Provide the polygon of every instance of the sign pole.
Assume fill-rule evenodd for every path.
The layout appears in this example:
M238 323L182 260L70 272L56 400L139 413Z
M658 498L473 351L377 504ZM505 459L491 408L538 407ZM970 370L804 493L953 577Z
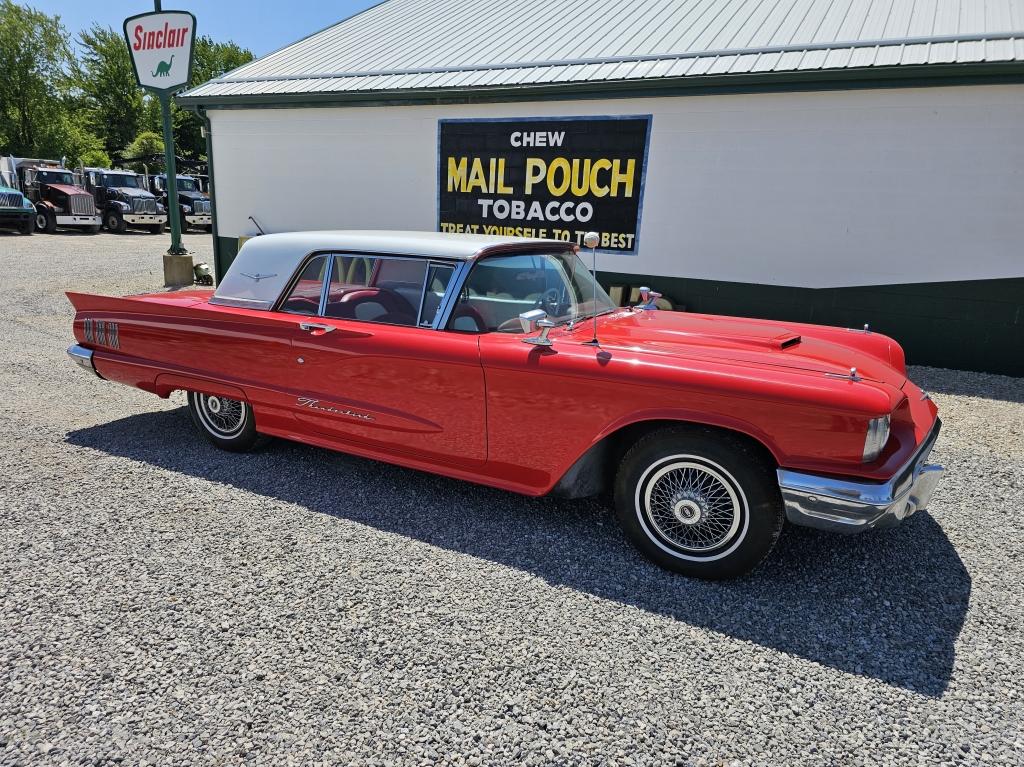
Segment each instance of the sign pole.
M162 0L154 0L154 11L129 17L124 20L123 29L136 80L140 87L149 91L160 101L166 173L167 212L171 237L170 246L163 258L165 286L191 285L194 279L192 258L182 243L182 222L177 185L176 158L171 111L171 96L191 82L196 24L194 15L186 11L162 11Z
M185 255L189 252L181 244L181 221L176 182L176 164L170 106L170 96L166 93L160 93L159 98L162 114L166 177L168 200L167 209L171 235L171 244L167 255ZM159 10L160 1L156 0L156 4Z
M178 204L176 181L176 164L170 106L170 97L168 93L162 91L159 95L162 117L162 123L165 158L165 179L167 183L168 203L167 209L171 235L171 244L167 255L187 255L188 251L181 245L180 210ZM154 0L154 12L162 12L162 0Z

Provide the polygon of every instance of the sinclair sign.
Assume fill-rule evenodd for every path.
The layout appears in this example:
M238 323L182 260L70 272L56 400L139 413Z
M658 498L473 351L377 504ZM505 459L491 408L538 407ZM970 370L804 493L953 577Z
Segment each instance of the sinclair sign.
M145 89L161 92L170 92L185 86L190 80L196 23L193 14L183 11L167 11L142 14L128 18L124 23L124 32L139 85Z

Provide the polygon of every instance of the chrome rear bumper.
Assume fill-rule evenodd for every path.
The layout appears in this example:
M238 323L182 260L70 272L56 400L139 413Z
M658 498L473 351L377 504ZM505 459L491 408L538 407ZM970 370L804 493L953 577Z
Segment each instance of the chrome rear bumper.
M787 518L793 524L846 533L852 533L895 525L918 511L926 508L943 471L942 466L926 463L942 424L937 418L931 432L908 462L887 482L852 481L779 469L777 473Z
M67 353L73 362L83 369L92 373L101 378L93 363L93 351L79 345L75 344L68 348Z

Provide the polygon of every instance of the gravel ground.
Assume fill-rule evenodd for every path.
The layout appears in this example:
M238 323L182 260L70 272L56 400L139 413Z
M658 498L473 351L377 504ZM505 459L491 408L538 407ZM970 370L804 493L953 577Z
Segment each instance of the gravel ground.
M253 456L220 453L194 434L180 396L166 401L84 375L65 359L72 313L62 290L122 293L159 289L164 236L67 235L0 238L3 320L0 347L0 518L0 764L211 764L732 765L1021 764L1024 760L1024 544L1019 521L1024 498L1024 381L1002 377L916 367L911 375L935 395L946 426L934 456L948 468L930 511L894 530L847 538L788 528L771 560L751 577L722 585L690 581L650 566L626 543L609 512L595 503L535 500L279 441ZM212 259L209 237L187 237L198 258Z

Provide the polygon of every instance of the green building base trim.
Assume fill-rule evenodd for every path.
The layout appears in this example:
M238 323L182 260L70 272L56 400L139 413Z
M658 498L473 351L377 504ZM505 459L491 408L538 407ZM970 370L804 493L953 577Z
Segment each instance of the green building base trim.
M1024 377L1024 278L813 289L693 279L600 273L601 283L628 301L631 290L644 284L665 295L677 309L702 313L784 320L856 328L869 323L872 330L894 337L904 347L909 363Z
M628 304L632 291L644 284L661 293L678 309L702 313L783 320L857 328L869 323L872 330L891 336L903 345L909 363L1024 377L1024 278L848 287L818 289L602 272L599 276L603 285ZM238 252L238 238L216 237L215 260L218 283Z
M214 263L215 279L218 285L237 254L239 247L238 238L218 236L214 237Z

